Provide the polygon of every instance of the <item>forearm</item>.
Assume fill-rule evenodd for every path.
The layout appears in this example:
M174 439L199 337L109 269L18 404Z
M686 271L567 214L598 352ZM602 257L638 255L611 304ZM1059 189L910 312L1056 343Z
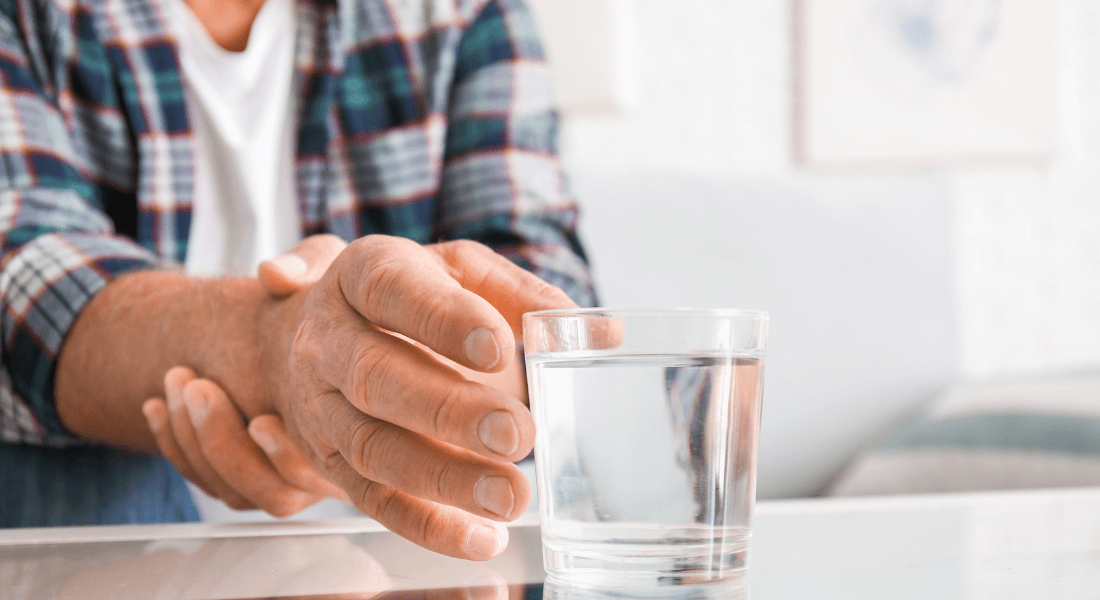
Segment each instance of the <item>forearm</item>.
M163 396L163 377L169 368L182 364L221 384L247 415L266 410L258 372L259 361L256 326L259 307L266 301L266 295L254 278L201 279L164 271L146 271L128 274L110 283L88 303L67 335L58 360L55 387L57 414L67 429L84 438L151 452L156 448L141 413L141 404L150 397Z

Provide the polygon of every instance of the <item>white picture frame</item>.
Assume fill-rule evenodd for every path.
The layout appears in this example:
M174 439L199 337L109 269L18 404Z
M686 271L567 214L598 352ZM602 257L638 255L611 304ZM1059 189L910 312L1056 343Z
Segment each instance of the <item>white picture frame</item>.
M795 6L795 159L802 166L822 168L913 167L1047 160L1054 150L1058 132L1058 3L1054 0L799 0Z

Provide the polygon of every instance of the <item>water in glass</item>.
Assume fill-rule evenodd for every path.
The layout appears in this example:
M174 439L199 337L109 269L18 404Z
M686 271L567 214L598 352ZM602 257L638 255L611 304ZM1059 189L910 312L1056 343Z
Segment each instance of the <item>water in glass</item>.
M752 506L763 361L758 354L621 354L579 351L532 354L526 357L537 428L536 452L546 568L550 575L601 585L717 582L741 576L746 568Z

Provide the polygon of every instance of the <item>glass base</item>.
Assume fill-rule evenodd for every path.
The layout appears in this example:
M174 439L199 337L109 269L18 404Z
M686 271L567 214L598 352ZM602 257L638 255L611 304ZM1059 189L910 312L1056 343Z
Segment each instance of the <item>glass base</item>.
M728 582L743 578L747 572L748 558L748 539L736 544L723 544L718 547L708 544L702 544L694 548L680 546L662 547L631 545L555 543L544 539L543 549L545 570L550 577L568 584L599 588L650 588Z
M542 600L750 600L749 587L746 579L703 584L644 588L611 588L586 586L563 581L548 576L543 587Z

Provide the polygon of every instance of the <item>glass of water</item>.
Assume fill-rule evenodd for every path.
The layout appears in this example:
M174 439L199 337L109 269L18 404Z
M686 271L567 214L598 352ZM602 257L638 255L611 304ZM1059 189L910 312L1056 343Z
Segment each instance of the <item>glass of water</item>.
M545 567L549 576L569 583L602 587L644 587L727 581L745 575L753 505L764 352L768 318L765 313L737 310L633 309L600 308L534 312L524 315L524 341L530 399L537 429L535 450Z

